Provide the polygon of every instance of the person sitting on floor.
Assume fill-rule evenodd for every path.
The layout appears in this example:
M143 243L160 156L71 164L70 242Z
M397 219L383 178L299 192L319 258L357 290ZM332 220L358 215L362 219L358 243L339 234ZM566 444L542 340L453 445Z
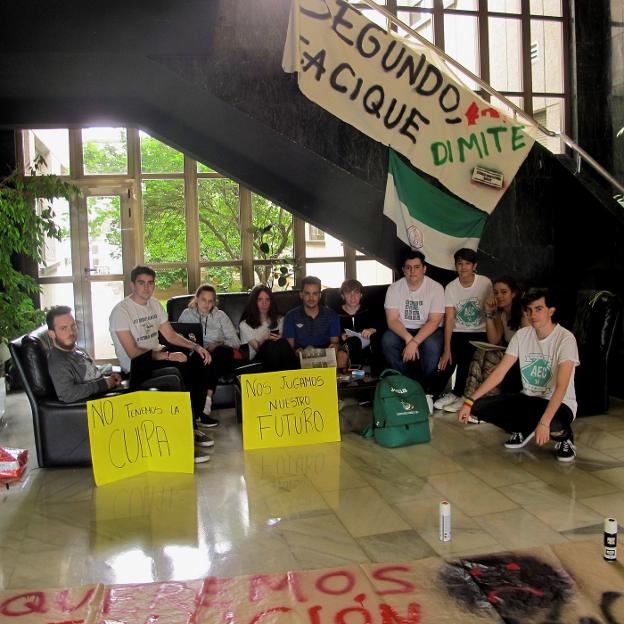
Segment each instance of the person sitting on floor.
M494 281L494 297L487 300L485 305L486 333L488 342L493 345L501 345L506 347L517 330L521 327L526 327L529 323L522 309L521 292L515 279L510 276L502 276ZM504 348L494 349L477 348L469 368L464 394L471 396L502 360L504 353ZM487 396L492 396L505 392L519 392L522 386L517 362L500 385L492 389Z
M240 342L237 332L227 314L217 307L217 296L215 288L207 284L200 285L189 305L180 315L178 322L183 323L199 323L202 328L202 345L211 354L213 366L218 378L230 375L234 368L235 351L240 348ZM215 387L208 387L204 414L210 414Z
M77 347L78 329L70 307L59 305L51 308L46 315L49 336L52 342L52 346L47 355L49 373L59 400L64 403L77 402L111 391L118 391L122 389L122 376L115 372L107 375L94 362L88 353ZM182 391L184 388L181 376L175 368L165 368L160 370L157 378L153 378L143 384L143 389L154 388L159 390Z
M577 406L574 383L574 371L579 362L577 343L573 334L552 321L556 308L547 289L530 289L523 298L523 305L526 311L530 326L519 329L511 339L502 361L472 396L466 397L458 417L460 422L469 423L471 415L480 420L494 424L512 435L504 444L509 449L522 449L533 437L540 447L552 439L555 443L558 461L567 462L574 460L576 452L573 433L571 425L576 415ZM520 367L523 389L521 393L503 394L491 397L484 397L488 392L502 381L517 360Z
M209 403L207 391L216 388L218 378L215 369L211 364L211 355L204 347L189 340L174 331L160 302L154 298L156 272L151 267L137 266L132 269L130 278L132 293L113 307L109 319L109 329L117 357L123 370L129 372L132 358L151 350L152 366L154 371L171 366L177 368L183 378L185 387L189 391L195 426L203 428L218 427L219 421L210 417L211 400ZM209 436L196 429L194 433L196 446L212 447L214 443ZM183 351L168 351L159 342L159 330L169 343L185 350ZM196 451L195 458L196 463L209 461L209 456Z
M264 372L295 369L299 367L298 360L287 340L282 337L283 325L283 318L278 315L276 306L271 289L264 285L258 285L253 289L241 318L239 329L242 344L247 344L249 349L249 360L256 362L262 362Z
M451 392L442 395L434 402L434 408L453 412L457 412L463 404L463 396L469 368L475 351L472 341L486 341L486 322L484 313L485 301L492 297L492 284L489 278L476 274L477 262L477 254L473 249L461 248L453 255L458 276L445 287L445 295L444 350L439 363L440 374L437 388L442 392L456 368L455 383Z
M307 347L324 348L332 348L336 350L336 357L338 369L346 367L348 362L348 356L345 352L340 350L339 340L340 334L340 321L338 315L328 307L320 304L321 290L321 282L319 278L312 276L305 276L302 281L302 290L300 294L303 304L289 311L284 317L283 334L297 354Z
M372 352L380 354L379 337L372 312L366 307L362 306L363 286L357 279L344 280L340 288L341 297L343 302L337 312L339 316L341 325L341 340L349 356L349 364L354 367L372 363ZM359 336L347 335L347 330L361 334L362 338L370 342L364 349L362 341Z

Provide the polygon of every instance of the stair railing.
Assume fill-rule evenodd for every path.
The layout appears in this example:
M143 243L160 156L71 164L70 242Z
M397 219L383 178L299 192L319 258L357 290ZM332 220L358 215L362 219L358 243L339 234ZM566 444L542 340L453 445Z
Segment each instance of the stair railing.
M432 50L447 63L476 83L486 92L500 100L513 111L515 115L533 124L544 134L550 137L557 137L575 153L577 174L581 171L581 161L585 161L608 182L624 196L624 186L616 179L569 136L562 132L550 130L538 122L507 98L460 63L423 37L408 25L403 22L384 7L378 4L373 0L358 0L385 17L390 22L408 33L424 46Z

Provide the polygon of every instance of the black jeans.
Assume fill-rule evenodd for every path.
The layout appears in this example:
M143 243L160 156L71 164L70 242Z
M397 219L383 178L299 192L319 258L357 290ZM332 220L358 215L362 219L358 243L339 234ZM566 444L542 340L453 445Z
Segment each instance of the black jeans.
M154 370L170 367L176 368L181 375L184 382L185 389L190 393L191 406L194 417L200 417L204 409L208 389L215 390L218 379L217 369L213 364L205 365L202 359L196 352L191 355L187 357L187 361L183 363L169 360L159 360L153 361L153 366Z
M293 349L285 338L281 338L275 341L269 340L264 341L258 350L253 360L255 362L261 362L263 365L263 371L270 372L284 370L295 370L300 368L299 359Z
M470 412L481 420L495 425L509 433L520 432L525 437L535 430L548 404L548 400L540 397L534 397L519 393L513 393L481 398L476 400ZM573 413L569 407L562 402L550 424L550 433L564 431L564 436L556 436L562 439L572 437L572 431L571 424L574 419Z
M441 394L444 390L455 369L457 369L455 383L452 392L459 397L463 396L468 376L468 371L476 349L469 341L487 341L487 337L485 333L481 332L453 332L451 339L451 349L452 363L447 365L445 369L437 374L433 387L435 396Z

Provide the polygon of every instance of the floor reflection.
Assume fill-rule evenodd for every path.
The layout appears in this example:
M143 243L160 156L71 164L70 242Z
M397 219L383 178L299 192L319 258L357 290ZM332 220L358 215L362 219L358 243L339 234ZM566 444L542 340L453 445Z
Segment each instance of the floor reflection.
M24 394L8 396L6 423L1 432L3 444L31 449L30 469L20 485L0 492L0 588L26 588L86 585L92 583L134 583L275 572L349 565L355 563L414 560L436 555L455 556L591 539L600 543L604 516L624 517L624 402L614 400L609 414L576 421L575 426L579 457L574 465L563 466L554 459L552 448L527 447L517 454L503 449L504 434L489 425L461 427L453 414L435 413L432 443L397 449L384 449L358 435L344 432L340 443L243 452L240 428L232 410L220 410L221 427L214 430L215 448L211 463L196 467L195 475L151 473L95 488L90 468L36 470L30 411ZM451 500L454 538L446 544L438 540L438 506L441 499ZM370 416L370 408L358 415L362 421Z

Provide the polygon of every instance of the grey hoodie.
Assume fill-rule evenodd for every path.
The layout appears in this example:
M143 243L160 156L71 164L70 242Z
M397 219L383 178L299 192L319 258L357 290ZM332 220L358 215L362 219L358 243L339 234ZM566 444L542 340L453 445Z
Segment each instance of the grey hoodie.
M206 316L200 314L197 307L189 307L182 312L177 322L186 323L200 323L202 327L203 345L205 348L209 343L216 342L222 342L227 346L233 349L238 349L240 345L240 340L236 331L232 323L226 313L216 307Z
M60 401L67 403L80 401L97 394L108 391L108 387L104 375L88 354L76 348L72 351L66 351L53 346L48 353L48 369L57 395Z

